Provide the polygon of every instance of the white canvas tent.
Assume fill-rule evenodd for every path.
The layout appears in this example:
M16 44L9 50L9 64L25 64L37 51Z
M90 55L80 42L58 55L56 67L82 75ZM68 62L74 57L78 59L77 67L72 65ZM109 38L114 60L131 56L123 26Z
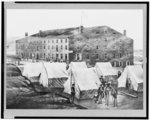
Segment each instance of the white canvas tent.
M40 75L41 71L43 68L44 67L42 62L37 62L39 63L26 63L24 67L22 75L28 77L26 78L37 77Z
M118 71L112 67L111 63L109 62L97 62L95 66L95 68L100 79L101 76L110 76L117 75Z
M87 66L85 62L71 62L69 65L69 69L84 68L87 68Z
M120 77L119 76L118 83L118 87L126 87L126 82L129 77L131 81L131 83L132 89L136 91L138 91L139 87L140 84L143 83L143 70L141 66L142 65L136 65L132 66L127 66L124 70L124 71Z
M85 62L71 62L69 65L68 74L70 75L72 69L78 69L87 68L87 66Z
M95 69L83 68L81 69L72 69L68 79L64 85L64 92L71 94L71 86L74 82L75 86L75 95L77 99L86 98L91 98L95 93L97 90L100 84L101 84L99 79L97 75L94 70Z
M42 85L46 87L48 87L48 82L51 84L56 84L52 86L54 86L54 87L58 86L57 87L61 86L61 83L63 86L62 78L66 78L66 79L68 78L68 74L66 70L66 64L64 63L53 63L45 62L43 63L44 67L42 70L40 77L40 80L39 80ZM53 82L52 80L53 78Z

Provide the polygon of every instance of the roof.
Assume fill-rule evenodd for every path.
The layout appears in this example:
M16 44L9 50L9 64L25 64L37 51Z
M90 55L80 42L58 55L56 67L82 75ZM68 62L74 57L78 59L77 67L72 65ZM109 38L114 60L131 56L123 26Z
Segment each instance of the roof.
M42 67L43 68L44 67L42 63L40 62L36 63L38 62L34 63L30 62L32 63L26 63L24 67L24 69L22 75L23 75L29 78L32 77L36 77L40 75Z
M44 62L43 65L44 66L41 71L40 80L39 79L40 85L41 83L44 87L48 87L49 83L51 84L52 84L52 80L50 83L49 80L49 79L60 78L68 78L68 74L66 70L66 63L56 63Z
M57 62L55 63L45 62L43 63L45 68L48 75L48 78L63 78L68 77L68 74L66 70L66 63L61 63Z
M69 68L73 69L72 68L74 69L77 68L87 68L87 66L85 62L71 62L69 66Z
M77 84L78 85L80 90L82 91L83 90L98 89L100 82L98 77L96 73L91 69L86 68L84 69L73 69L72 72L73 76L72 76L74 80Z
M100 78L101 75L106 76L113 75L117 75L118 71L112 67L111 63L109 62L97 62L95 66L95 68Z

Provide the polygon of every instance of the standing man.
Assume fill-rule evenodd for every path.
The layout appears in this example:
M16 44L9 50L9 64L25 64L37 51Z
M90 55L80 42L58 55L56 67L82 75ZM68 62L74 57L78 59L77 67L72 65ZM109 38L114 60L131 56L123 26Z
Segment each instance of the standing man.
M103 85L105 87L106 82L103 77L102 75L100 78L100 81Z
M105 102L108 107L109 103L109 99L111 88L111 83L109 82L105 84L105 90L104 88L105 94Z
M71 103L74 103L75 91L75 84L72 84L71 89Z
M103 84L101 84L98 90L98 105L99 103L102 104L102 100L104 97L104 88Z
M129 78L127 78L126 85L128 90L132 89L131 88L131 79Z
M118 70L118 74L117 78L119 78L121 76L121 72L119 71Z
M34 54L32 52L32 62L34 62Z
M70 69L69 68L69 61L66 61L66 70Z

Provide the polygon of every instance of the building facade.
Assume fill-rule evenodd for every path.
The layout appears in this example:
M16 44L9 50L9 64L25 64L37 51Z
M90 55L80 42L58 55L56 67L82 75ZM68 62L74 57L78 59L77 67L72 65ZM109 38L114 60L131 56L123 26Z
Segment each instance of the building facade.
M47 38L35 37L27 36L24 38L16 41L16 54L21 57L20 58L24 59L28 59L45 60L62 60L64 61L69 60L69 39L64 37L58 38Z
M127 65L132 65L134 64L133 39L130 38L126 36L126 31L125 29L123 33L120 33L111 28L107 26L102 26L96 27L84 28L83 26L79 26L81 27L66 29L61 29L48 31L44 32L40 31L37 34L30 36L26 33L24 38L16 41L16 51L17 55L24 59L48 60L60 60L67 61L65 60L74 61L86 61L87 64L92 65L94 66L96 62L111 62L114 67L124 67Z
M76 61L86 61L87 64L92 65L94 66L96 62L111 62L112 66L117 67L124 67L128 65L132 65L134 64L134 60L133 39L130 38L126 36L126 30L124 30L123 34L118 33L117 31L111 30L110 31L108 27L102 27L104 28L100 30L101 34L100 36L96 36L97 32L98 33L100 32L95 30L95 35L93 32L91 33L93 36L87 38L83 37L77 37L74 44L75 47L74 52L75 53L74 56L73 60ZM83 29L83 33L84 35L84 31Z

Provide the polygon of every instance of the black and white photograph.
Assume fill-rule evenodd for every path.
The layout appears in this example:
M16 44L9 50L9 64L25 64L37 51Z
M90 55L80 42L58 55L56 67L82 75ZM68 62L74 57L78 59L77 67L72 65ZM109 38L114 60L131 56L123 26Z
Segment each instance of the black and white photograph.
M146 43L147 39L146 28L147 20L146 22L147 8L146 3L134 4L109 4L99 3L83 4L64 3L56 4L47 3L47 4L4 2L5 29L4 33L4 56L5 68L4 93L5 97L4 102L4 110L8 111L5 116L11 116L12 115L10 111L18 111L20 117L21 115L19 110L25 111L24 115L28 114L31 110L36 113L30 116L37 116L41 114L51 116L63 116L60 111L66 112L65 116L91 116L98 117L119 116L123 117L124 112L128 112L127 116L135 116L142 117L146 115L146 91L147 87L146 70L146 52L147 48ZM50 115L49 111L53 111ZM136 111L131 113L130 111ZM90 110L93 112L88 112ZM68 114L67 112L72 112Z

